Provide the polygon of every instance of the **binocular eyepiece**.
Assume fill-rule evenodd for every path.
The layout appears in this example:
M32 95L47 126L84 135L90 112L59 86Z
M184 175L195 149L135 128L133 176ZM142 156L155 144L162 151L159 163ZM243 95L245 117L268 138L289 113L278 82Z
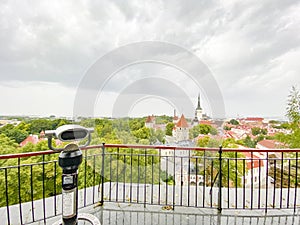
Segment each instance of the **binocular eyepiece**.
M55 130L47 130L45 131L45 135L48 139L48 144L50 149L57 151L61 151L65 149L58 149L53 147L52 144L52 140L53 136L54 136L60 140L60 141L65 142L82 141L80 140L88 139L86 143L82 146L79 147L84 147L88 145L90 143L91 137L91 133L94 132L94 128L86 128L82 126L78 125L70 124L68 125L64 125L60 127L59 127Z

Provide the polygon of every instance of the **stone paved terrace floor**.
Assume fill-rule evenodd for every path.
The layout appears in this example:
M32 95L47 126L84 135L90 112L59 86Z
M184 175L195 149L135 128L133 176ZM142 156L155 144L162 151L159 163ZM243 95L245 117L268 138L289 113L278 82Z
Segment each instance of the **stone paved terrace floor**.
M219 216L216 210L206 209L201 209L182 207L176 207L175 210L165 210L160 206L146 206L134 204L134 205L111 203L105 203L104 207L88 207L81 210L81 212L94 214L93 215L100 219L102 225L127 225L131 224L146 225L190 225L197 224L204 225L208 224L215 225L273 225L300 225L300 209L294 214L292 210L271 210L266 214L261 211L255 211L245 210L241 211L225 210ZM56 217L48 220L46 224L51 224L60 219ZM32 223L32 225L44 224L44 222ZM91 224L87 222L81 222L78 224Z

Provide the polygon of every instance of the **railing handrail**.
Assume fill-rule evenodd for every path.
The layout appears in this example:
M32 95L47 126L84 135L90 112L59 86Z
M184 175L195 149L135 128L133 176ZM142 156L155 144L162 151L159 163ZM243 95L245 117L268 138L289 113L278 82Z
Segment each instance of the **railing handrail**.
M155 145L143 145L121 144L105 144L106 149L107 148L123 148L144 149L159 149L163 150L167 149L174 150L178 150L199 151L215 151L215 152L219 151L219 148L197 147L189 147L177 146ZM223 153L224 152L277 152L300 152L300 149L288 149L290 148L282 149L263 149L247 148L243 149L239 148L222 148ZM10 154L0 155L0 159L4 159L23 158L37 156L53 154L58 153L56 152L51 150L47 150L45 151L32 152L20 153ZM93 149L102 147L102 145L93 145L82 148L82 150L84 150Z

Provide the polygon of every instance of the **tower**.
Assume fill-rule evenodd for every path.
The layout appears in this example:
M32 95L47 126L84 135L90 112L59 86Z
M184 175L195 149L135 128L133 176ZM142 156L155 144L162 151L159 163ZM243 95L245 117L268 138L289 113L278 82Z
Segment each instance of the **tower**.
M202 110L200 103L200 95L199 93L198 98L197 107L195 111L195 121L197 118L198 121L202 120L203 117Z

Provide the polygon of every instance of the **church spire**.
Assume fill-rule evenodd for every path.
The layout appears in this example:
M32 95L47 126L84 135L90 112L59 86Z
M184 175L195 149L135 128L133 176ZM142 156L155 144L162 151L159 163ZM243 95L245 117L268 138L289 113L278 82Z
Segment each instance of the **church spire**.
M200 92L198 95L198 99L197 108L195 109L199 110L202 110L200 103Z

